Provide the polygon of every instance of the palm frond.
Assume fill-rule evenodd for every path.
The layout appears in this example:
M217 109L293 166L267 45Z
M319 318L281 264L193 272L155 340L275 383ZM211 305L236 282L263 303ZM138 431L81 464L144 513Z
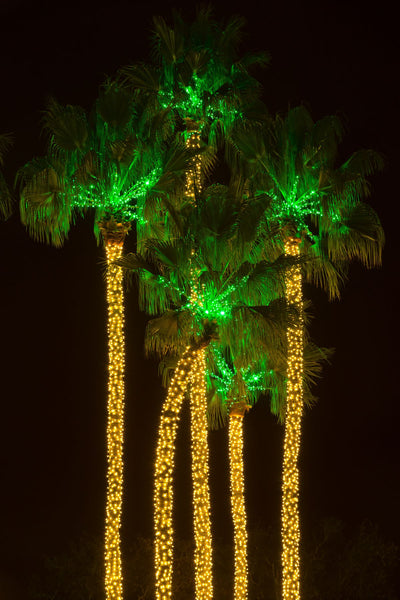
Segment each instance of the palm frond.
M184 39L179 30L169 27L163 17L157 16L153 17L154 28L153 33L159 54L167 65L176 63L182 56L184 48Z
M119 77L122 82L132 88L141 90L149 94L154 95L158 93L160 89L160 84L159 73L157 69L144 63L137 63L129 66L122 67L119 72Z
M11 193L2 173L0 171L0 218L7 219L11 215L13 207L14 201ZM4 155L9 149L12 144L13 139L11 134L0 134L0 166L3 166Z
M146 328L145 341L145 351L147 355L156 354L160 356L164 356L170 353L177 354L182 353L187 344L190 333L192 321L192 317L188 311L174 310L168 310L160 317L150 320Z
M52 143L57 150L66 151L83 150L88 137L88 124L85 112L81 107L69 105L64 106L60 104L52 97L48 102L45 110L43 114L43 126L45 131L49 134Z
M363 203L359 203L349 210L343 213L341 222L335 223L327 237L328 247L328 253L332 260L340 263L354 260L358 260L364 264L367 268L371 268L381 265L382 253L385 239L383 229L376 213L369 205Z
M133 99L131 94L126 89L119 87L114 83L106 83L101 91L96 104L96 108L103 121L116 130L123 131L125 127L132 118L134 114Z

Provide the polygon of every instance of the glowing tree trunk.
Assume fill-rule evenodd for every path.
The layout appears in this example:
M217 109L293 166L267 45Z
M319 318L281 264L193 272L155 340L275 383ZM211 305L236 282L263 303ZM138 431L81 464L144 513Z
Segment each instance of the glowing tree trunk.
M231 410L229 421L229 450L230 472L231 500L231 506L234 529L234 568L235 572L234 581L234 600L246 600L248 592L247 538L246 515L244 492L243 446L243 419L245 412L249 407L241 402Z
M185 194L189 201L196 205L196 192L200 192L202 183L201 160L198 154L192 157L191 162L186 177ZM187 148L193 151L197 151L200 147L200 138L199 125L189 119L186 119L186 128L188 136L186 140L186 144Z
M212 581L212 547L210 509L210 500L208 476L209 471L208 462L209 455L208 446L208 433L206 385L205 376L206 372L205 355L205 348L198 350L195 362L193 366L190 379L191 383L190 405L191 411L192 464L193 498L195 548L195 599L200 600L211 600L213 596Z
M183 400L189 381L189 375L197 359L197 350L187 348L177 366L168 390L167 398L163 406L159 431L156 455L154 503L155 551L156 591L156 600L170 600L172 596L173 537L172 515L173 507L173 472L176 434Z
M107 600L122 600L122 580L120 538L120 531L122 503L123 479L123 443L124 421L124 310L123 277L121 268L112 264L121 256L124 240L128 227L123 224L112 222L101 225L105 246L107 261L108 346L108 410L107 433L107 491L105 541L105 584Z
M283 574L282 591L284 600L298 600L300 596L300 563L299 550L300 534L298 501L299 491L299 479L298 460L300 445L302 412L303 406L303 316L302 293L302 278L300 266L294 266L289 271L286 282L286 296L288 303L294 305L298 311L298 323L293 327L289 327L287 332L288 348L287 389L287 400L285 424L282 492L282 563ZM292 256L298 256L300 239L289 238L285 245L285 254Z
M212 581L212 548L209 487L208 474L208 426L207 417L205 349L201 349L191 375L190 401L191 409L192 468L195 551L195 600L207 600L213 597ZM186 196L192 203L196 205L196 192L201 192L202 180L201 158L195 154L186 176ZM187 147L195 151L200 148L200 139L199 124L186 118L186 129L189 134L187 140ZM200 297L194 277L191 299L198 302Z

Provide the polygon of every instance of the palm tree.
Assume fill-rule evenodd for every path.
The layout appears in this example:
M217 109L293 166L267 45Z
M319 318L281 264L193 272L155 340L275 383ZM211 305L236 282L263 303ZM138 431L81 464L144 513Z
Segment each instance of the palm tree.
M246 413L257 400L260 395L267 390L275 373L273 369L268 368L266 357L267 350L269 358L278 354L279 336L258 336L250 342L255 350L254 362L249 365L233 357L231 348L226 348L221 350L215 349L214 353L216 357L215 370L209 373L209 379L211 400L209 404L209 419L210 427L214 428L225 425L228 420L231 509L234 532L234 600L245 600L248 595L247 525L245 502L244 469L243 419ZM275 309L272 316L272 323L275 329L279 329L275 316ZM273 389L276 390L275 380ZM260 356L261 347L263 355Z
M244 21L236 17L230 18L224 27L213 19L211 9L199 9L194 23L186 24L176 12L172 28L160 17L154 17L154 52L156 61L154 65L138 64L121 69L121 77L125 84L140 90L150 104L159 101L166 110L171 108L184 129L187 147L195 152L192 162L187 171L185 201L196 205L196 196L202 189L204 176L212 164L216 149L224 139L225 134L242 115L242 111L248 111L257 96L258 84L248 73L248 68L255 63L264 64L267 60L266 54L250 55L239 58L237 49L242 33ZM201 502L194 501L194 525L196 534L196 558L196 595L207 599L211 593L211 528L208 515L209 507L202 512L199 507L210 503L207 478L201 477L203 488L202 492L194 480L194 495L204 498ZM205 394L196 387L194 378L191 388L197 399L192 398L192 445L193 463L205 465L207 433L206 417L194 404L198 399L205 406ZM205 377L205 362L201 361L196 365L202 372L195 375L199 382L203 382ZM191 294L196 294L193 284Z
M119 89L115 84L108 84L102 91L89 117L82 108L75 106L63 106L51 99L44 114L44 127L50 135L49 154L45 158L35 159L21 169L21 219L34 239L58 246L62 245L77 214L94 213L95 232L104 242L107 263L108 359L107 488L105 543L105 583L107 599L116 600L122 598L122 583L120 539L123 481L124 366L124 297L121 268L114 263L121 255L125 238L133 221L137 222L137 234L139 241L155 223L147 220L148 206L157 217L161 195L177 188L184 175L187 163L187 151L177 146L167 151L163 137L169 126L159 127L169 119L165 111L154 115L146 114L127 91Z
M248 321L247 331L263 330L265 340L271 332L263 315L263 305L271 302L283 292L283 274L289 261L279 258L272 264L264 258L268 244L273 242L264 230L259 234L259 207L222 186L214 184L199 196L197 204L173 212L180 235L168 242L148 241L144 254L130 254L117 263L139 274L139 284L148 288L147 300L142 305L151 315L162 314L148 322L147 351L156 351L162 358L167 371L172 355L175 359L175 369L163 407L157 448L154 503L155 517L156 598L171 598L173 545L172 512L173 494L172 483L174 444L182 403L186 389L191 390L191 411L201 422L201 428L191 427L200 451L193 459L194 502L199 508L198 530L195 522L196 564L208 565L207 576L196 570L197 595L203 599L211 595L211 536L209 526L209 503L208 488L204 484L208 477L206 370L214 370L219 345L227 345L227 340L244 359L254 352L243 335L243 320Z
M197 9L195 20L189 24L182 19L178 12L174 12L172 27L161 17L153 17L154 28L153 33L154 59L153 64L136 64L122 68L120 74L122 80L145 95L150 103L159 102L166 109L172 109L178 120L184 125L188 146L199 148L202 140L213 148L219 147L234 123L242 119L244 114L260 117L265 111L258 99L260 85L249 73L249 69L255 65L267 65L269 58L265 52L247 54L240 56L238 49L243 35L244 19L236 16L230 17L224 25L215 20L210 7ZM201 188L202 165L198 156L194 159L192 180L187 184L187 194L193 198L196 190Z
M253 356L249 364L250 355L244 361L240 354L240 348L235 348L235 338L233 335L230 348L214 349L213 356L217 358L208 373L209 387L209 425L214 429L224 426L228 421L229 435L229 450L231 505L234 530L235 565L234 592L235 600L247 598L248 579L247 568L247 537L243 465L243 422L245 414L258 400L261 394L267 395L270 401L271 412L282 421L286 392L286 329L298 316L294 310L289 310L285 303L274 301L269 306L258 309L263 319L263 328L258 327L246 332L244 336L254 350ZM305 402L310 403L315 400L311 392L311 387L320 373L322 361L327 359L330 353L328 349L317 347L307 339L304 356L304 380ZM250 323L244 322L245 331Z
M6 219L10 216L12 209L13 200L10 192L6 182L1 171L0 172L0 218ZM0 134L0 167L4 166L3 165L4 154L7 152L11 144L12 140L11 136L8 134Z
M304 328L302 286L303 278L326 289L331 298L338 296L340 284L345 277L348 263L356 258L369 268L380 264L384 237L377 214L362 200L369 192L367 177L381 166L381 157L369 149L356 152L341 166L337 167L337 145L342 133L340 122L334 117L326 117L314 123L308 111L302 106L289 111L285 118L277 117L270 122L270 127L262 132L251 127L237 131L232 137L237 149L247 163L243 168L247 171L252 186L260 198L264 198L269 220L281 226L285 255L309 259L292 266L287 276L286 285L287 302L297 307L298 321L287 329L288 360L282 495L282 535L283 599L292 600L300 598L300 584L298 490L299 481L298 464L303 406Z

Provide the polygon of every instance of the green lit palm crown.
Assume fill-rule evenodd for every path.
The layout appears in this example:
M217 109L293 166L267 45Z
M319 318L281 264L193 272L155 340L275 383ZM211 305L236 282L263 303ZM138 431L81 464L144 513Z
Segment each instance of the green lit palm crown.
M371 150L356 151L346 162L338 166L338 144L342 135L341 125L337 117L329 116L314 122L306 109L301 106L290 110L284 118L277 116L262 130L253 126L238 127L232 135L232 141L253 194L264 204L268 221L278 225L286 237L297 237L301 242L301 252L308 254L310 259L304 262L304 272L307 279L327 289L331 297L337 296L349 262L354 259L361 260L368 268L380 264L384 235L377 214L364 200L369 190L367 177L382 166L382 160L379 154Z
M44 126L49 135L49 150L45 157L34 159L20 170L19 176L21 185L21 218L34 238L61 246L76 216L93 212L96 232L100 223L112 221L123 223L137 222L139 229L148 223L146 212L152 211L156 216L160 199L178 190L183 181L188 162L189 152L183 145L175 142L173 136L173 124L167 113L161 109L150 113L128 92L119 88L114 84L109 84L104 87L89 116L81 107L68 105L62 106L54 100L50 100L44 115Z

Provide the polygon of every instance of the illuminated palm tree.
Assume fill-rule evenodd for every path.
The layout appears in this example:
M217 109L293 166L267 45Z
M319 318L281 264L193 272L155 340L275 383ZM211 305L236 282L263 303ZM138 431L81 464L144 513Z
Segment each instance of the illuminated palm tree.
M247 524L245 501L244 470L243 418L261 394L266 392L271 385L276 397L277 383L274 369L270 369L265 356L276 356L279 352L277 347L281 336L271 335L257 335L265 332L258 328L256 336L251 338L251 346L255 350L252 364L245 364L232 355L232 348L215 348L213 370L208 370L209 388L210 386L209 418L210 428L216 428L228 424L231 505L231 509L234 532L234 600L245 600L248 596ZM279 329L273 309L272 323L275 330ZM283 352L279 362L284 366ZM249 343L251 336L246 336ZM265 311L271 307L265 307Z
M202 189L205 173L212 164L216 149L223 141L226 133L239 118L253 106L257 96L258 84L248 73L248 68L255 63L264 64L267 59L265 54L238 57L238 47L244 23L242 19L236 17L230 18L224 26L214 20L210 9L200 9L193 23L187 25L176 12L172 28L160 17L154 18L154 33L155 65L138 64L121 69L122 80L128 85L140 90L151 105L154 101L173 111L184 130L187 147L200 153L195 153L187 173L185 201L196 205L196 196ZM196 538L196 598L212 598L212 588L209 575L204 574L211 566L210 521L205 529L201 524L209 511L209 507L201 513L203 507L209 503L208 480L202 477L203 490L194 481L194 528L200 534ZM196 400L192 398L192 448L193 464L200 464L204 459L204 447L207 437L206 416L198 408ZM205 406L204 385L199 383L202 391L197 390L194 380L191 389ZM195 375L199 382L203 382L205 377L205 361L196 365L204 371Z
M302 288L302 278L325 288L331 298L338 297L340 284L345 277L348 263L356 258L369 268L380 265L384 236L377 214L362 200L368 193L367 177L381 166L381 157L371 150L356 151L342 166L337 166L337 145L341 135L341 124L336 117L327 117L314 123L307 110L302 106L289 111L285 118L276 117L263 132L250 127L234 134L233 139L240 154L247 162L243 167L259 197L264 199L269 221L281 227L285 255L307 259L292 267L286 279L286 297L288 302L297 307L298 321L287 329L288 356L282 499L282 538L283 600L294 600L300 598L300 584L298 490L298 459L301 431L301 419L303 407L304 331Z
M10 216L12 209L12 205L13 203L11 194L6 182L1 171L0 172L0 218L6 219ZM12 139L10 135L6 134L2 134L0 137L0 167L4 166L3 165L4 154L7 152L11 144Z
M248 323L245 317L242 323L243 329L242 333L248 347L254 351L251 361L248 353L244 362L240 349L235 342L235 334L231 338L229 348L215 348L213 353L214 361L208 370L209 396L209 422L212 429L228 425L229 431L229 450L231 506L234 529L234 555L235 559L234 600L247 598L248 581L247 566L247 536L243 465L244 448L243 443L243 423L245 414L257 401L262 393L270 399L271 412L282 420L286 393L286 329L298 316L295 310L288 310L287 306L280 301L276 301L265 307L257 307L264 326L250 327L252 320ZM311 387L320 373L322 361L327 359L330 353L328 349L322 349L307 341L304 354L305 392L305 401L311 403L314 399L311 393Z
M224 25L213 18L212 8L199 8L193 23L186 23L176 11L173 16L173 26L169 25L162 17L153 17L154 29L153 33L154 57L153 64L135 64L121 69L121 77L124 82L142 92L150 103L159 102L166 109L172 109L185 128L189 145L200 147L200 138L209 146L216 148L224 142L227 132L245 114L260 117L265 111L263 106L260 113L259 83L248 72L253 65L266 65L269 59L266 53L250 53L239 56L239 49L245 23L243 18L235 16L229 18ZM201 188L201 168L199 158L195 158L197 175L191 185ZM187 192L193 195L194 187Z
M208 477L206 370L214 370L219 346L234 338L243 360L254 352L243 335L243 319L247 322L247 331L261 330L266 340L272 331L265 329L268 322L263 315L263 305L272 302L284 289L284 272L288 261L281 257L272 264L264 259L266 247L272 242L266 229L259 233L260 210L256 202L252 203L220 185L213 185L198 196L196 207L191 204L182 211L176 210L173 215L180 235L168 242L149 241L143 254L129 255L118 262L126 268L139 273L139 284L147 289L147 294L140 293L139 297L144 298L143 306L151 315L163 313L149 322L146 346L148 351L155 351L162 356L166 368L172 364L175 368L162 413L156 457L155 494L155 523L156 597L162 599L172 598L173 531L172 522L174 444L182 404L186 390L191 390L191 411L197 420L202 418L201 439L195 440L201 450L193 460L194 500L199 506L198 529L195 529L197 564L207 565L207 570L197 574L197 592L202 598L211 593L211 535L209 529L209 498L203 494Z
M50 135L49 153L47 157L33 160L21 169L21 219L34 239L58 246L62 245L77 214L93 214L96 236L100 234L105 246L107 266L108 343L109 373L108 377L107 470L107 492L105 546L106 597L110 600L119 600L122 596L122 579L119 529L121 521L123 474L124 371L124 297L121 268L114 263L121 255L125 238L133 222L137 222L137 236L140 241L153 224L145 219L149 204L156 221L160 198L168 192L177 189L187 166L187 150L175 146L167 152L163 134L168 127L160 127L168 116L164 113L148 116L128 92L110 84L102 91L91 114L87 116L82 108L75 106L63 106L51 100L44 115L45 128Z

